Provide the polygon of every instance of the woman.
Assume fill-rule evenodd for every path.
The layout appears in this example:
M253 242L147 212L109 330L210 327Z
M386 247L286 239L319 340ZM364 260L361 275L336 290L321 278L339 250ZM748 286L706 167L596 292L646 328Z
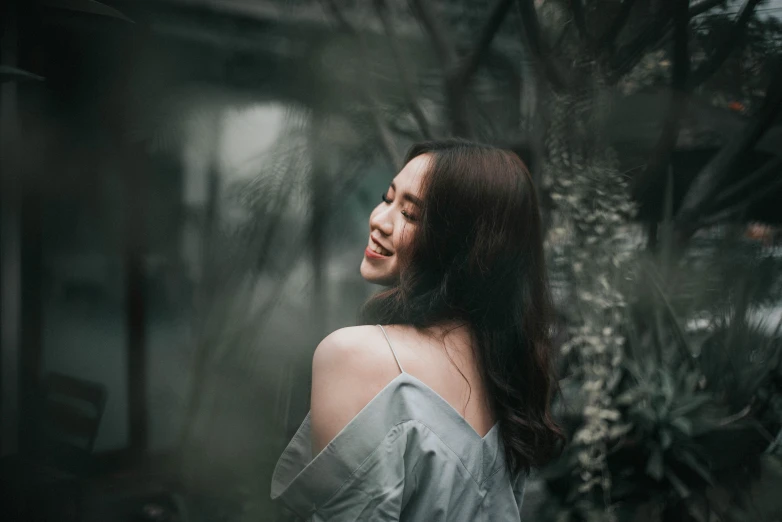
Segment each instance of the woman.
M555 384L549 350L550 308L538 206L531 178L519 157L508 151L458 140L416 144L369 219L370 232L360 271L365 280L390 287L367 301L362 312L365 325L341 329L324 338L314 353L311 411L276 465L271 498L279 498L302 518L316 520L519 521L526 474L554 456L563 437L548 408Z

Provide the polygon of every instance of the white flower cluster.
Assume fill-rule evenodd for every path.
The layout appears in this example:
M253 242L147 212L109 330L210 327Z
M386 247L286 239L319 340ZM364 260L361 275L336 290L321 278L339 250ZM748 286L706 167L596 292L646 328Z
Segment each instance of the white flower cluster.
M578 154L579 147L571 142L580 138L568 136L573 125L565 116L569 112L567 100L559 100L555 112L562 112L561 118L554 114L548 144L549 158L543 174L544 185L554 204L554 224L547 239L550 261L560 279L564 279L567 293L565 312L569 325L569 338L562 348L562 354L575 362L569 367L581 384L580 393L585 401L582 426L575 434L572 443L578 446L579 475L582 481L579 491L586 494L598 486L605 496L605 507L610 508L611 479L606 464L607 447L630 429L613 406L612 393L621 376L622 348L624 341L620 326L625 319L625 300L619 288L622 279L622 267L634 256L628 222L634 216L636 209L628 194L627 183L618 170L614 152L607 148L597 154L592 150L588 159Z

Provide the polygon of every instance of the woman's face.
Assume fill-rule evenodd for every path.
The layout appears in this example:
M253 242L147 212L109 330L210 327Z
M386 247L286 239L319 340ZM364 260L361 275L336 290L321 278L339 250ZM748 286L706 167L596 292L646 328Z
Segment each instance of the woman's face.
M393 285L398 281L400 270L400 254L403 254L411 239L422 211L421 188L424 175L429 163L429 155L425 154L413 159L397 174L384 194L381 202L372 212L369 219L369 239L360 268L360 272L363 278L370 282L383 285Z

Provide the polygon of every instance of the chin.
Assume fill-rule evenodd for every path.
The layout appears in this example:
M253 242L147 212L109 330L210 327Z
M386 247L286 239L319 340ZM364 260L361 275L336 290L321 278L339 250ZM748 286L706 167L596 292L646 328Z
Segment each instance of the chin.
M398 279L395 274L384 271L377 270L376 268L371 266L364 260L361 265L360 269L360 273L363 279L370 283L386 286L391 286L395 284Z

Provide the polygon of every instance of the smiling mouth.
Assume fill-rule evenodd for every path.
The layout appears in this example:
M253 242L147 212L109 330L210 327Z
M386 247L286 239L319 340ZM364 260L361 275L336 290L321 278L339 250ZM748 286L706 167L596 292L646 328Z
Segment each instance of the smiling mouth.
M370 242L366 250L371 253L378 255L376 256L388 257L392 255L392 253L380 245L371 238L370 237Z

